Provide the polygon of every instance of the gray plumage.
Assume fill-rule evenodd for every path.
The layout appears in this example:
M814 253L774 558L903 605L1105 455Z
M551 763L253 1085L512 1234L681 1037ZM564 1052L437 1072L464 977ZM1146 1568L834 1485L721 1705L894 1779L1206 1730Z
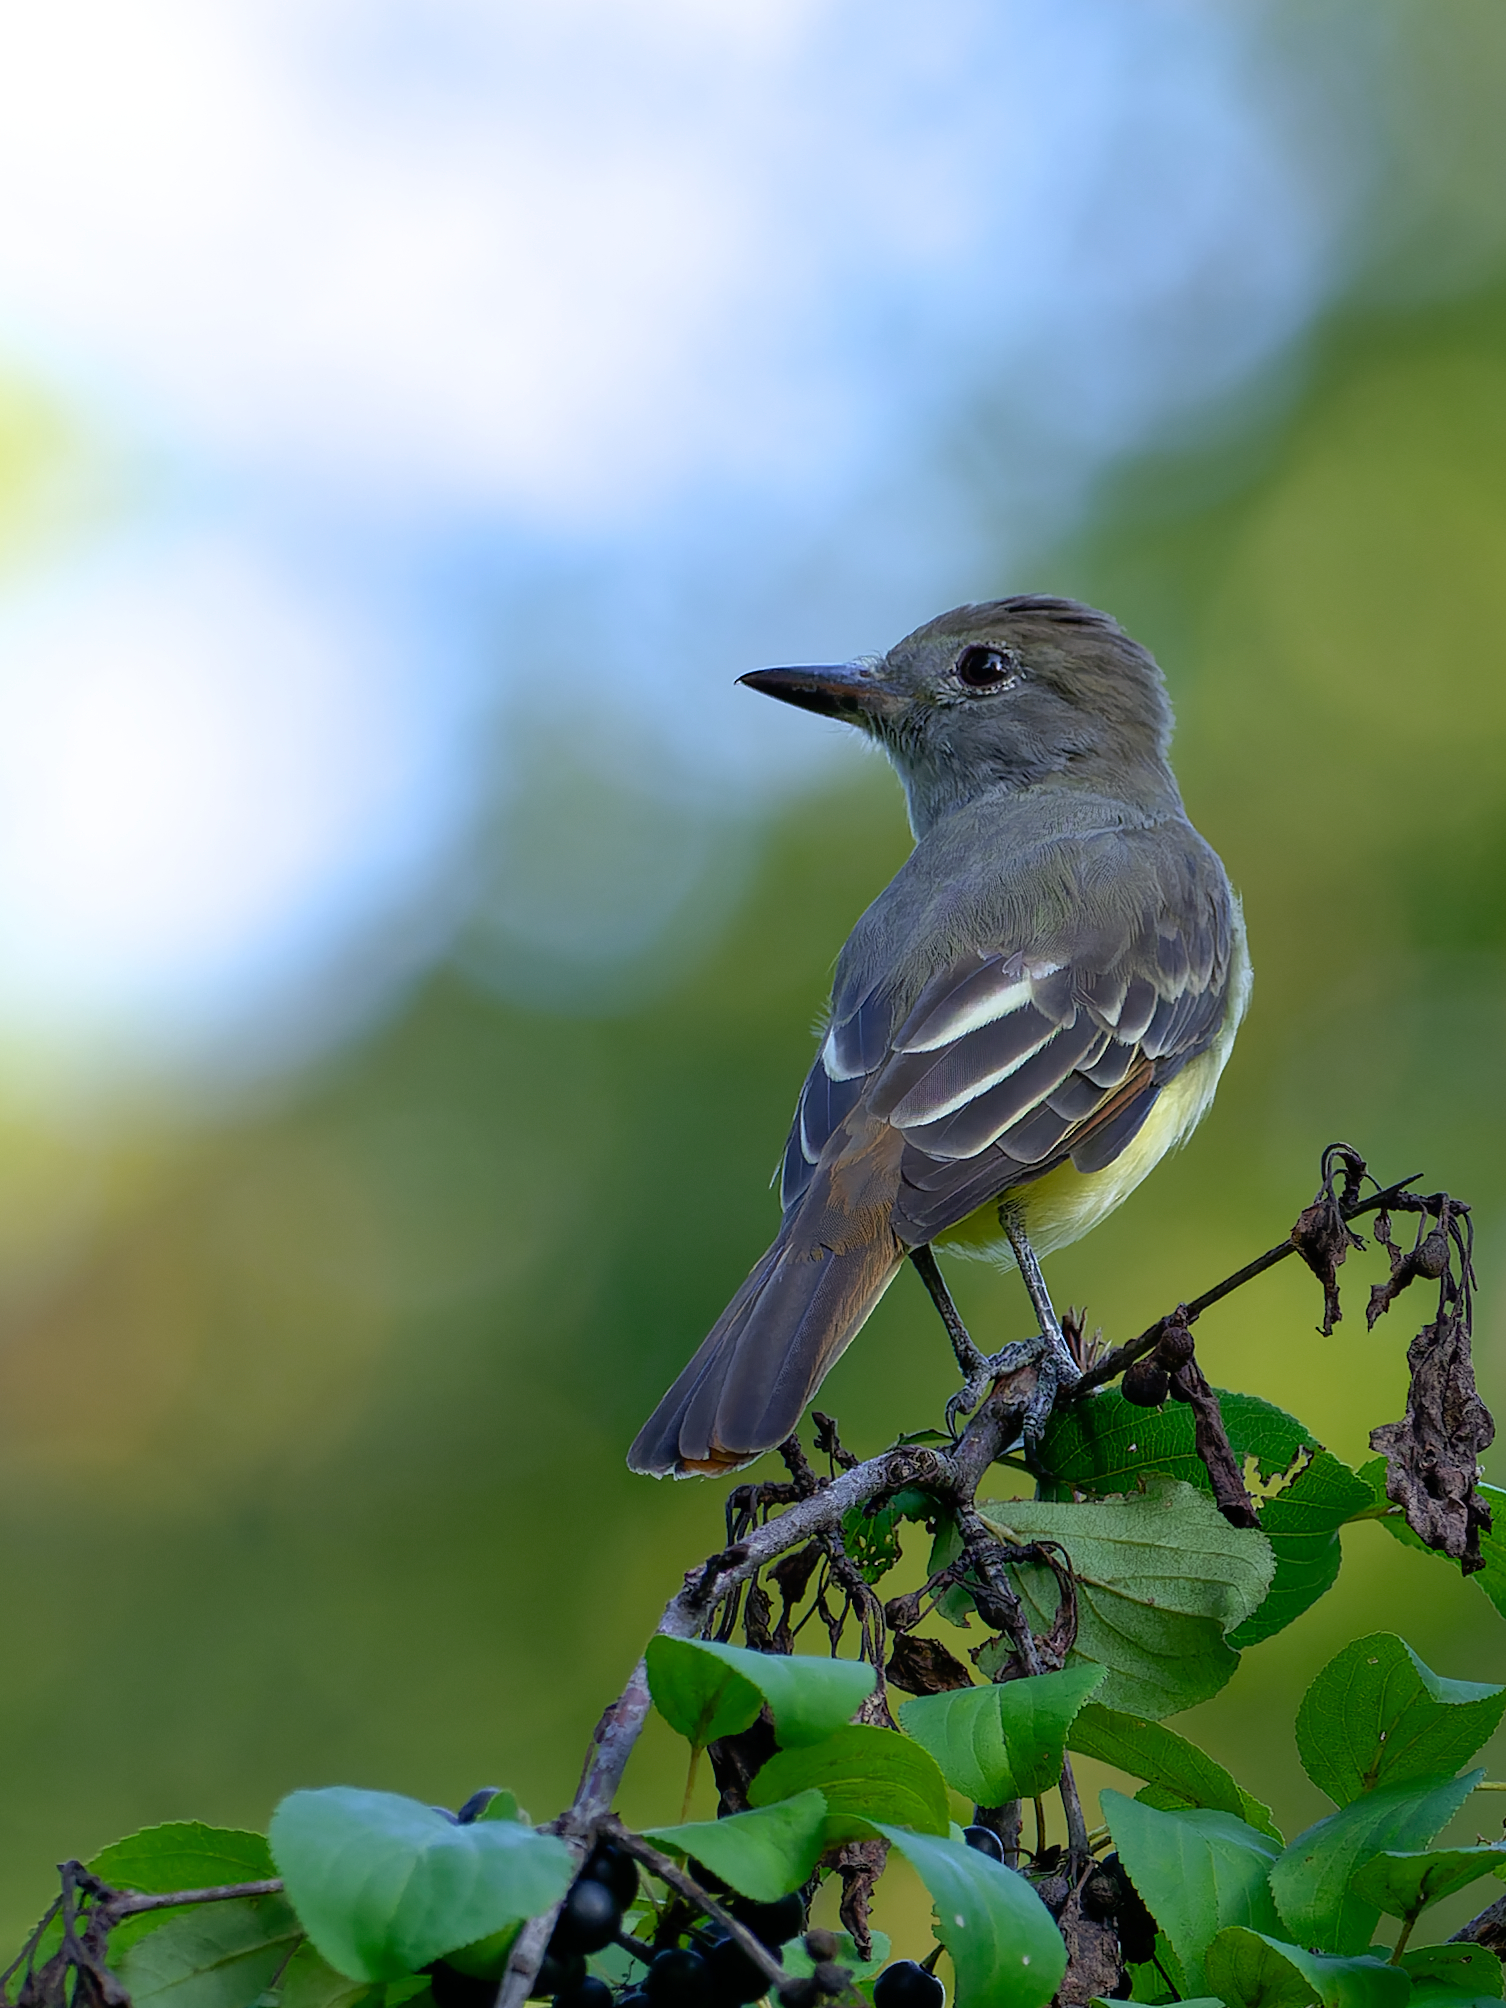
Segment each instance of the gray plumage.
M1070 602L1028 597L957 609L920 629L881 659L832 669L757 672L744 681L797 704L851 720L885 746L904 784L917 847L857 924L837 963L828 1032L799 1099L781 1172L782 1229L636 1441L628 1462L642 1472L729 1469L781 1441L912 1248L944 1237L1006 1195L1027 1205L1042 1179L1068 1165L1086 1177L1112 1173L1175 1078L1197 1061L1211 1077L1189 1127L1210 1095L1243 1006L1247 975L1238 910L1219 860L1188 823L1167 759L1171 717L1156 663L1108 617Z

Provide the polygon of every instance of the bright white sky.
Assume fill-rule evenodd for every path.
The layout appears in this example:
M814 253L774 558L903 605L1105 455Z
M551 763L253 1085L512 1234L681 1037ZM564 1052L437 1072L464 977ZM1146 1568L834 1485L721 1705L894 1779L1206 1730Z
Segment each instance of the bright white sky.
M1213 9L1188 0L614 0L162 0L0 8L0 375L46 388L144 470L136 512L0 596L0 1028L73 1066L245 1046L383 926L401 945L374 965L382 981L442 943L456 903L443 893L477 801L486 707L539 685L635 710L666 757L747 797L819 743L724 694L738 667L880 647L939 606L1007 583L998 523L1061 521L1103 461L1271 357L1322 301L1351 198L1301 157L1291 109L1269 81L1256 0ZM989 533L946 459L984 397L1003 412L1018 449L988 473L1000 514Z

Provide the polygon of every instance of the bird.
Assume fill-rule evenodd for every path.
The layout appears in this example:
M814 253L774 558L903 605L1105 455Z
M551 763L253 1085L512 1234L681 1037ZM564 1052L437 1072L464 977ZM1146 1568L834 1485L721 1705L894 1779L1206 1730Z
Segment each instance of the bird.
M1048 1367L1046 1401L1077 1372L1040 1274L1039 1259L1076 1241L1123 1201L1207 1112L1248 1001L1251 974L1241 907L1218 855L1190 824L1168 759L1173 717L1159 665L1110 615L1066 598L1023 595L953 608L918 628L886 653L841 664L757 669L738 679L753 690L857 728L886 752L902 785L915 845L899 871L858 920L837 961L825 1031L796 1107L780 1172L780 1230L633 1443L628 1466L651 1476L729 1473L782 1443L907 1259L919 1269L972 1376L1031 1356ZM1021 1269L1041 1329L988 1361L960 1326L932 1251L935 1247Z

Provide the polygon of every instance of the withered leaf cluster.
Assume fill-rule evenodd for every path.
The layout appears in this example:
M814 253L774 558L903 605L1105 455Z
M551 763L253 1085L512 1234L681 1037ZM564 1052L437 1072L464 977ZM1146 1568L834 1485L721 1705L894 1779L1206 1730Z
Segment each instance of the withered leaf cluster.
M1321 1186L1315 1199L1298 1217L1290 1237L1299 1255L1322 1283L1324 1292L1324 1319L1320 1331L1328 1337L1342 1317L1336 1273L1351 1249L1364 1249L1364 1240L1348 1226L1344 1211L1357 1201L1366 1169L1364 1159L1348 1145L1334 1143L1323 1153ZM1335 1181L1342 1170L1343 1189L1336 1191Z
M1491 1529L1491 1512L1476 1489L1479 1455L1494 1439L1494 1422L1476 1390L1467 1319L1451 1309L1420 1330L1407 1351L1411 1375L1405 1417L1371 1430L1370 1446L1387 1457L1386 1497L1402 1508L1409 1526L1430 1547L1458 1560L1465 1575L1484 1567L1479 1538Z

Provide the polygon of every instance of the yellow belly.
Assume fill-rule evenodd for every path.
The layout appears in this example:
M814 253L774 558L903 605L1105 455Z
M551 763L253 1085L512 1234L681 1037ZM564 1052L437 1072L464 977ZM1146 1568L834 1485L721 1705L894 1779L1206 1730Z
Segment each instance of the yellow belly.
M1126 1199L1168 1151L1185 1140L1210 1105L1232 1038L1232 1025L1227 1038L1187 1065L1162 1090L1149 1117L1131 1143L1108 1167L1090 1174L1079 1173L1069 1160L1048 1174L999 1196L937 1239L937 1245L966 1258L991 1260L1006 1270L1015 1267L1014 1256L999 1223L999 1205L1012 1202L1021 1209L1025 1232L1037 1255L1045 1256L1079 1239Z

